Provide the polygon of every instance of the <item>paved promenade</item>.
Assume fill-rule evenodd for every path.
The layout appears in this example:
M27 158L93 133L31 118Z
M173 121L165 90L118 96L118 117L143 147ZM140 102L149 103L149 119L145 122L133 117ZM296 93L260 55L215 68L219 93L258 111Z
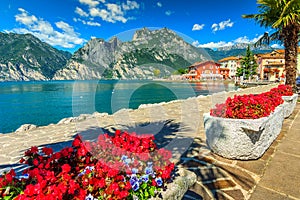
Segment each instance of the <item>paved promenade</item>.
M227 199L231 200L236 199L300 199L300 131L300 104L298 103L293 113L289 118L285 119L281 133L272 145L260 159L252 161L241 161L225 159L214 154L207 148L203 124L203 113L207 112L216 103L222 102L229 96L237 94L262 93L277 85L270 85L246 89L236 92L221 93L204 97L204 96L154 105L147 105L135 110L121 110L112 115L95 113L93 116L83 115L78 118L72 118L63 120L58 124L35 128L31 130L16 132L8 134L0 134L0 172L10 167L22 170L24 166L17 164L20 158L30 146L49 146L57 150L70 145L75 135L79 133L84 140L89 140L104 132L112 132L117 129L132 131L139 133L151 133L155 135L159 147L163 147L172 150L174 159L179 167L192 171L197 174L197 183L185 194L184 199Z
M253 161L242 161L225 159L212 153L207 149L204 141L200 138L196 138L190 150L181 160L181 165L187 169L193 171L197 174L198 182L185 194L184 199L189 200L201 199L236 200L250 199L251 200L278 200L287 199L300 200L300 110L300 103L297 103L296 107L292 115L284 121L281 133L261 158Z

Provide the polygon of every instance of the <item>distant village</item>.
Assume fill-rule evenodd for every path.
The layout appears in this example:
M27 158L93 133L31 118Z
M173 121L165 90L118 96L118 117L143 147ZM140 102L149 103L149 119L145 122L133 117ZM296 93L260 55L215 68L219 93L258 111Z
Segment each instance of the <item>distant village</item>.
M284 81L285 77L285 60L284 55L285 51L282 49L278 49L280 50L275 50L269 53L260 54L256 54L253 56L257 65L254 75L250 77L246 80L244 76L237 76L238 67L239 68L243 69L242 62L243 56L232 56L224 58L218 61L219 62L211 61L197 62L188 67L187 73L182 75L181 78L182 79L194 81L192 80L229 80L227 79L238 81L271 81L269 82L278 81ZM297 76L299 75L300 69L300 46L298 50L298 55Z

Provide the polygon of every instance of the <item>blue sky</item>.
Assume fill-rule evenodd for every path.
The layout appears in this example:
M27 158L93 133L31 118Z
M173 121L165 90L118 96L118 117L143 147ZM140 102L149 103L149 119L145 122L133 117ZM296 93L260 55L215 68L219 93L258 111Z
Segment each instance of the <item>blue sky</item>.
M189 0L182 1L174 0L145 0L141 1L135 0L25 0L0 0L0 32L31 33L42 40L59 49L66 50L73 52L83 45L93 37L102 38L106 40L116 35L124 39L129 39L132 35L133 30L145 27L154 27L161 28L166 27L185 35L188 41L196 46L205 47L216 48L241 42L249 43L254 41L266 31L271 31L261 27L252 20L242 18L241 14L252 14L257 13L257 7L256 0Z

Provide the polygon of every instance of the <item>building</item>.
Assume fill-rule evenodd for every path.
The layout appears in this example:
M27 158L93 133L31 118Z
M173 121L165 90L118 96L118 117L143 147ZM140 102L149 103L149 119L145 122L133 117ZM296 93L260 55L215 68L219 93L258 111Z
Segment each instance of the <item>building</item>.
M236 74L237 70L240 66L240 57L231 56L222 59L218 61L221 65L220 67L221 71L221 73L225 79L226 75L227 77L228 78L234 78Z
M185 75L186 78L190 80L211 80L222 79L223 76L220 73L220 64L213 61L206 61L202 62L197 62L192 65L188 67L188 74Z
M281 78L285 78L285 67L284 50L275 50L270 53L262 54L255 54L258 65L258 74L261 80L276 81L280 79Z

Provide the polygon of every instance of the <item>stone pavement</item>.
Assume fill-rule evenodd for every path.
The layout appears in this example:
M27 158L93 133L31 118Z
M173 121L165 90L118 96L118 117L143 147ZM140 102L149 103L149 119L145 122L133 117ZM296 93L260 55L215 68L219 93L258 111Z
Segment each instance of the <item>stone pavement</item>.
M296 109L291 117L287 119L289 127L284 127L289 130L286 132L283 131L283 134L279 140L279 143L273 156L272 156L263 176L256 187L250 199L253 200L263 200L267 198L272 200L293 199L300 199L300 110L300 103L298 102Z
M273 199L271 200L292 199L300 199L300 109L300 103L297 103L296 107L292 115L284 121L282 130L280 134L270 147L260 159L249 161L245 161L231 160L220 157L210 152L206 147L205 141L200 138L196 138L191 148L181 159L181 166L196 173L198 179L195 185L185 194L184 199L189 200L201 199L236 200L241 200L245 199L258 200Z

